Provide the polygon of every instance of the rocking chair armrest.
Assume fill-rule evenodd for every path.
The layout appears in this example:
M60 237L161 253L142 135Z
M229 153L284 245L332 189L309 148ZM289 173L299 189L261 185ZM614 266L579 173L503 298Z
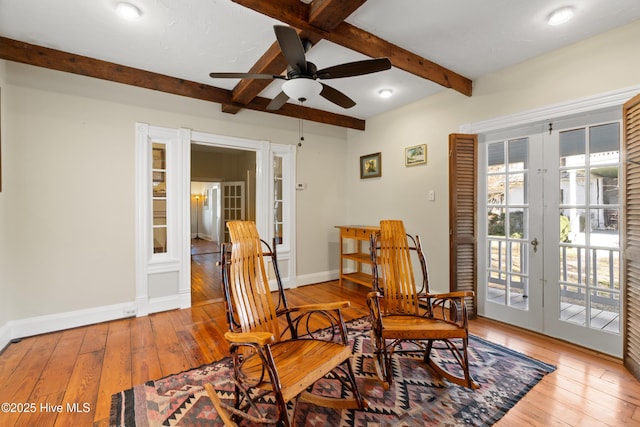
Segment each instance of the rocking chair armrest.
M421 298L426 299L449 299L469 297L474 297L474 291L458 291L456 292L443 293L431 294L426 294L421 296Z
M242 344L252 344L265 345L274 343L275 339L274 335L270 332L262 332L258 331L256 332L226 332L224 336L229 341L233 343Z
M366 295L367 300L371 300L382 297L382 295L380 292L376 291L374 291L367 293L367 297Z
M343 301L339 301L313 304L309 304L292 307L285 311L291 312L308 311L324 311L337 310L351 307L350 306L350 301L345 300Z

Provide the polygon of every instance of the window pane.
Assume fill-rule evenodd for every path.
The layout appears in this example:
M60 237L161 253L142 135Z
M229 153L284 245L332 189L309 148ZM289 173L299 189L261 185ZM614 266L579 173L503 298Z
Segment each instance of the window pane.
M590 164L612 163L617 163L619 160L620 138L620 127L619 123L611 123L602 125L590 127L589 130Z
M560 166L577 166L585 164L585 155L586 151L585 136L585 128L560 132L559 138L560 160Z
M500 236L504 237L506 232L505 225L505 210L502 208L493 208L488 210L487 216L488 226L488 236Z
M528 138L523 138L509 141L508 146L509 166L509 170L512 171L528 169Z
M506 203L505 194L505 189L506 175L502 174L497 175L489 175L487 178L487 194L488 198L487 202L489 205L504 204Z
M153 179L153 197L166 197L166 172L152 171Z
M153 225L167 225L166 218L167 214L166 213L166 199L153 199Z
M561 306L560 319L569 322L584 326L586 325L586 309L587 305L586 298L586 292L584 287L562 285L561 288Z
M488 169L487 169L489 173L501 172L505 172L505 163L504 142L497 142L495 143L488 144Z
M619 247L618 216L618 209L590 209L590 242L591 246L606 247L610 247L615 248Z
M509 237L517 239L526 239L527 237L526 232L528 228L528 209L524 208L519 208L515 209L509 209Z
M526 173L517 173L515 174L509 174L509 186L508 201L509 205L521 205L527 203L527 186L525 181L526 179Z
M152 145L152 169L157 170L161 170L166 169L166 147L164 144L154 143Z
M160 228L153 228L153 253L163 253L167 252L167 229L164 227Z
M619 198L618 175L619 168L616 164L615 166L607 166L591 168L590 191L590 203L594 205L615 204L619 204Z
M570 169L568 170L560 171L561 204L570 205L586 205L586 190L585 169Z
M591 304L590 328L616 333L620 333L620 297L619 293L598 291L592 291L590 296Z

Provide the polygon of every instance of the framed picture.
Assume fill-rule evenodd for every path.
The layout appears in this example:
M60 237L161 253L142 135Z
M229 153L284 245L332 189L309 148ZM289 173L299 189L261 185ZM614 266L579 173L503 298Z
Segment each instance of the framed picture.
M371 154L360 157L360 177L361 179L377 177L381 177L381 153L380 152Z
M425 143L420 145L411 146L405 148L405 166L411 166L421 164L425 164L427 160L427 147Z

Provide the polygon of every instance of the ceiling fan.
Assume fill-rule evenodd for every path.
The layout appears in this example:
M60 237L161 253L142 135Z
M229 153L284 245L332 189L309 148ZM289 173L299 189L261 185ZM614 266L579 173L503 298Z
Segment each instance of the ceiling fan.
M355 101L336 89L317 80L322 80L363 75L391 69L391 61L387 58L380 58L346 63L325 68L318 70L315 64L306 60L305 54L312 44L307 40L302 41L294 28L277 24L274 29L279 46L288 64L286 76L256 73L210 72L211 78L260 79L285 79L281 92L266 106L267 110L278 110L291 98L304 102L311 96L318 95L346 109L350 108L356 105Z

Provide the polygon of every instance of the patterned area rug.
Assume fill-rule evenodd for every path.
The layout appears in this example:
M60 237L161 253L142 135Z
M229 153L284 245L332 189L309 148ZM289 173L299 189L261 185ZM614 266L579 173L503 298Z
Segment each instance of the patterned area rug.
M470 355L471 373L480 385L479 389L473 391L433 377L417 353L394 357L394 382L390 390L383 390L376 378L370 347L369 335L370 325L367 317L348 322L349 337L354 349L353 363L360 390L371 406L365 410L334 410L299 402L294 425L299 426L456 426L470 425L487 426L496 422L545 375L554 371L554 367L474 336L470 338ZM218 426L223 425L203 388L203 383L212 382L222 400L232 403L233 383L228 379L232 368L230 359L226 358L217 362L140 385L113 395L110 426ZM324 379L314 385L315 391L335 396L342 394L342 384L336 379ZM452 366L451 360L442 355L437 363ZM251 425L244 420L242 425Z

